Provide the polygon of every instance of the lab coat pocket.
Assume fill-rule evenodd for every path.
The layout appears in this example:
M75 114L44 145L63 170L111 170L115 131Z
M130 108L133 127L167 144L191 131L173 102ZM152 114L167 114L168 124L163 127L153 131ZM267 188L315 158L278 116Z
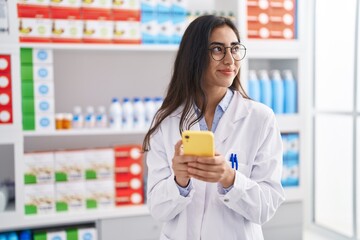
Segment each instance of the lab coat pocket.
M228 162L228 163L230 166L243 174L248 177L250 176L250 166L245 152L237 150L231 149L230 149L226 155L225 157ZM237 161L237 165L236 163Z

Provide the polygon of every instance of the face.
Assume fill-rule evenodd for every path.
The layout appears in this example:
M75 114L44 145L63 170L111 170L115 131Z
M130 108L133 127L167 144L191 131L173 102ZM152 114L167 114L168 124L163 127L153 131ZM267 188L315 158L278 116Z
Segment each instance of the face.
M211 51L209 51L209 64L205 74L204 88L207 90L222 88L225 92L228 87L230 87L234 79L238 73L240 68L240 61L235 61L231 54L231 48L226 48L226 55L222 60L218 61L214 60L211 55ZM209 41L209 49L212 48L221 49L216 47L230 47L235 45L239 43L236 35L232 29L226 25L213 29Z

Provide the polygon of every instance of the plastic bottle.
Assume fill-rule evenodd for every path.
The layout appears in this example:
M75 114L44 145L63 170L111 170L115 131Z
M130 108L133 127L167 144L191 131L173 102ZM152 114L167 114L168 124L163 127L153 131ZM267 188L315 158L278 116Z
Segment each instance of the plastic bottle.
M31 240L32 238L32 234L31 230L24 230L20 232L19 236L19 240Z
M109 110L109 127L113 129L121 129L122 125L122 107L118 99L119 98L113 98Z
M153 101L154 101L155 108L155 112L159 110L162 105L163 101L163 98L161 97L155 97Z
M281 78L281 75L279 70L273 70L271 73L272 93L272 108L275 114L283 114L284 112L284 101L285 103L284 96L284 84Z
M19 239L16 232L8 232L7 235L7 240L18 240Z
M82 114L82 110L80 106L75 106L73 110L73 111L72 128L76 129L80 129L84 127L84 118Z
M268 73L266 70L260 70L259 73L260 90L261 94L260 97L260 101L270 107L272 107L272 91L271 82L269 78Z
M107 120L106 110L104 106L99 106L98 109L96 116L96 122L95 124L97 128L106 128L107 126L108 118Z
M284 91L285 98L284 107L284 112L288 114L293 114L297 112L297 85L291 70L285 70L283 71Z
M122 119L123 129L129 130L133 129L133 105L129 98L123 98L123 101L122 106L123 112Z
M248 89L249 97L255 101L261 102L260 101L260 83L256 74L256 71L254 70L249 70L248 85Z
M134 129L144 129L145 127L145 108L143 103L140 98L136 97L133 100L133 104L134 110L133 114L134 120Z
M150 127L152 121L156 111L154 102L151 98L147 97L145 98L144 98L145 116L145 126L146 128Z
M94 107L90 106L89 106L86 108L86 112L84 122L84 127L87 128L94 128L95 126L95 120Z

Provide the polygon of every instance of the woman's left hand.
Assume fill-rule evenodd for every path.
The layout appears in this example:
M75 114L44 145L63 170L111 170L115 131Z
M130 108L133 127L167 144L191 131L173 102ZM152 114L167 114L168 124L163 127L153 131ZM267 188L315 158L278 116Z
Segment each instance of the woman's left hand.
M188 171L190 176L196 179L208 182L219 182L225 188L232 186L234 182L235 176L235 172L229 165L226 161L224 157L217 152L214 157L197 157L195 162L188 162Z

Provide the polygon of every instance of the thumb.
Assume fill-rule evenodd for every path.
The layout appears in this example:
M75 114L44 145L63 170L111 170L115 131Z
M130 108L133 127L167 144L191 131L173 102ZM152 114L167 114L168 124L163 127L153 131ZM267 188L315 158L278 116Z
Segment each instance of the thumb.
M182 140L180 140L174 145L175 151L174 155L176 156L180 156L182 152Z

